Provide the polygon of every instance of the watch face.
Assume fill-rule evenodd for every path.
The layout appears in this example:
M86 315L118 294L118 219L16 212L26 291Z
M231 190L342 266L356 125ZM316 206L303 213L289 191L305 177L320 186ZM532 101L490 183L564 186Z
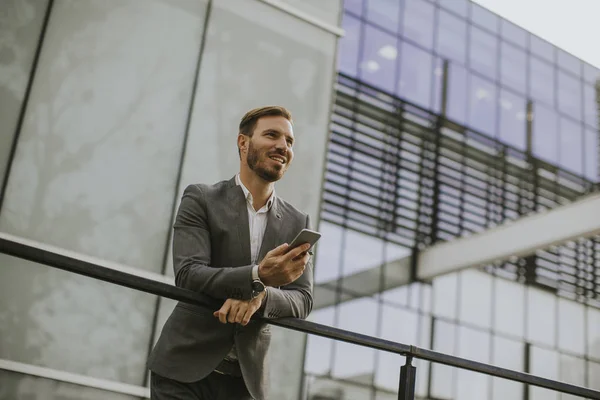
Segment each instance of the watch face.
M252 284L252 290L256 292L262 292L265 288L264 284L262 282L258 281L253 281Z

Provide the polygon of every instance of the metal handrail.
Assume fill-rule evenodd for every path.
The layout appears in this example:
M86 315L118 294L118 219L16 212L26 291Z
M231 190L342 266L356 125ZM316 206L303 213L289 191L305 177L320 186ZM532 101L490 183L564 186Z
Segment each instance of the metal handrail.
M407 362L401 370L399 398L403 400L414 399L415 368L411 364L412 359L416 358L485 374L587 398L600 400L600 392L587 388L470 360L409 345L399 343L295 318L268 319L254 316L270 324L306 333L406 356ZM37 247L29 243L19 241L6 235L0 235L0 252L12 256L137 290L184 302L213 308L215 304L200 294L162 282L138 276L53 251Z

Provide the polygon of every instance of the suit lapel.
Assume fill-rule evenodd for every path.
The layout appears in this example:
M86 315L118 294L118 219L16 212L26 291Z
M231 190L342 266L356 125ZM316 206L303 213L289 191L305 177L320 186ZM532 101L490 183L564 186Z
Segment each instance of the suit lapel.
M281 232L282 214L278 204L278 200L276 195L271 209L267 215L267 223L261 246L257 260L260 262L265 257L266 253L281 244Z
M235 183L235 177L232 181L232 185L229 189L227 199L233 211L234 221L231 221L231 228L237 231L238 242L240 247L239 250L245 265L249 265L251 262L250 237L249 226L249 221L247 205L242 188Z

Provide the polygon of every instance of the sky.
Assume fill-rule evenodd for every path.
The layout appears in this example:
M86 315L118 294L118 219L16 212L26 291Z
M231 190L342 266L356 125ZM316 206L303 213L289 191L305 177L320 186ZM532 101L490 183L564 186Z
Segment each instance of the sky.
M559 47L595 66L600 68L600 0L472 0L475 2ZM454 1L452 0L439 0L443 1Z

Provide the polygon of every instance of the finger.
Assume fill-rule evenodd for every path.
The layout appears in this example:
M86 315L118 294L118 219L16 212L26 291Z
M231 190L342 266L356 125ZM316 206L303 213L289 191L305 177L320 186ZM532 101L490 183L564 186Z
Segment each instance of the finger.
M251 318L257 310L259 308L255 306L250 306L246 311L246 312L242 319L241 324L245 326L246 325L248 324Z
M286 243L284 243L268 252L267 255L270 256L277 256L285 254L288 249L289 245Z
M235 322L237 323L241 323L242 322L244 317L248 310L247 303L241 304L237 311L235 318Z
M232 302L232 304L230 308L228 313L227 320L230 323L234 323L236 320L236 316L240 306L240 302L236 301L234 302Z
M227 322L226 318L230 308L231 304L229 300L227 300L219 310L215 312L216 315L221 323L226 324Z
M308 251L309 247L310 249L310 243L306 243L293 249L288 252L285 257L288 260L292 260L297 257L302 253Z

